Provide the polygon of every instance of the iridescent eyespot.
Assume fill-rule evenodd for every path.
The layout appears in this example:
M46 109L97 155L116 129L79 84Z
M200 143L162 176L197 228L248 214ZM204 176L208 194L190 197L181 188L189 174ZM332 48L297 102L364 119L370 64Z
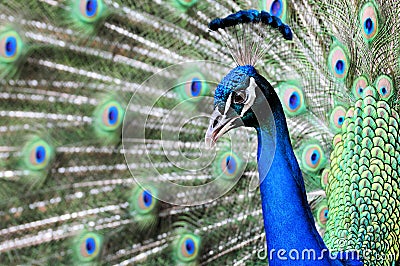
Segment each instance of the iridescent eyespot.
M364 94L365 89L369 86L368 80L363 76L361 76L355 80L353 84L352 90L353 94L356 98L357 99L362 99Z
M13 62L16 61L19 57L21 53L22 47L22 41L18 33L12 30L10 30L0 34L0 62L7 63Z
M94 239L95 238L90 237L86 239L84 243L81 244L85 247L83 247L83 252L86 253L85 255L89 256L93 254L96 250L96 243Z
M96 21L100 17L104 10L104 5L102 0L76 0L75 5L77 7L76 10L78 13L77 15L80 20L86 23L91 23Z
M108 129L112 130L115 125L119 125L118 121L120 120L119 116L120 116L119 112L119 108L115 105L107 105L109 106L105 107L102 120L104 125L107 126Z
M203 75L199 72L191 72L191 73L184 76L180 79L179 80L179 84L182 84L176 88L179 95L182 101L188 100L192 102L200 100L201 98L209 92L209 87Z
M332 47L329 54L328 59L328 66L331 72L336 78L341 79L341 80L346 78L348 73L349 67L350 62L348 54L344 47L336 43Z
M43 163L45 161L46 157L46 151L44 147L45 146L37 146L35 150L32 152L32 156L36 162L38 164Z
M327 206L323 206L318 209L318 217L317 221L320 226L324 228L326 225L328 219L329 211Z
M371 41L376 35L378 31L379 22L378 19L378 15L375 7L373 3L366 3L360 12L360 22L362 30L363 36L367 41Z
M147 207L151 206L153 198L152 197L151 193L149 191L145 190L146 191L143 191L141 198L142 203L143 201L143 207L144 207L148 208Z
M178 255L177 253L179 261L188 262L192 261L196 259L198 255L200 246L200 239L197 235L191 234L183 234L178 241L178 250L177 248Z
M17 41L15 37L14 36L10 36L5 39L5 56L7 57L11 57L15 55L17 51Z
M301 163L303 170L314 173L315 172L319 171L324 165L326 161L325 155L320 145L318 144L309 144L304 146L302 150Z
M278 17L283 21L285 21L286 17L286 15L287 5L286 0L262 0L261 3L261 8L262 10L266 10L268 12L272 15Z
M183 245L182 246L182 251L185 256L192 256L195 251L195 244L193 240L189 238L185 240Z
M283 103L284 110L287 115L292 116L298 115L306 111L306 106L303 92L300 88L295 85L288 83L284 83L279 86L279 93L281 100Z
M116 106L110 106L106 112L105 111L106 117L103 117L103 121L105 121L104 123L113 126L111 125L115 125L118 122L119 112Z
M327 186L329 181L329 174L330 170L328 169L324 169L321 175L321 185L323 189L326 189Z
M23 149L23 153L25 157L24 162L28 169L37 171L38 170L42 170L46 168L49 164L53 156L54 149L45 141L38 137L34 137L31 141L27 143Z
M138 194L138 204L140 212L145 213L143 212L148 212L152 210L154 208L156 200L154 199L150 191L149 190L145 190Z
M114 130L118 129L122 122L123 121L124 111L122 107L119 102L111 100L101 105L97 109L95 113L97 116L98 123L100 128L105 131L114 131Z
M144 191L141 187L137 186L133 191L132 196L129 202L130 202L131 210L134 211L138 212L141 214L145 214L149 213L155 209L157 203L157 199L154 197L156 193L154 189L146 188Z
M225 172L230 175L234 174L237 169L237 164L236 160L234 156L229 155L225 158L225 162L222 163L226 166L225 171Z
M97 12L98 7L97 0L86 0L88 1L83 1L81 2L86 2L84 9L85 7L85 10L86 16L91 17L93 17Z
M330 125L333 130L337 133L340 132L346 117L346 112L345 108L341 106L336 106L331 113L330 118Z
M194 79L193 77L190 87L190 94L193 96L191 97L196 97L200 95L202 87L202 83L201 80L195 77Z
M288 105L290 109L295 110L299 108L300 104L300 96L298 92L294 91L294 92L290 94L288 101Z
M84 233L79 236L75 239L75 255L81 263L82 262L87 262L92 261L97 258L100 253L102 246L103 237L95 233L90 232L88 233Z
M392 79L388 76L384 75L382 75L378 77L375 83L375 86L381 98L386 100L390 98L393 94L393 83Z
M214 169L215 174L218 178L220 176L225 179L233 179L238 177L242 174L243 168L243 162L236 153L230 151L226 151L226 152L221 151L217 156L214 164L216 168L217 169Z

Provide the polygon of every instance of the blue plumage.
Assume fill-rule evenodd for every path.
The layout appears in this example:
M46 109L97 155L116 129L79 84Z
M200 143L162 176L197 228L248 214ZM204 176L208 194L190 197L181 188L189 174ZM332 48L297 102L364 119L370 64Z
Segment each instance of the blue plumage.
M89 17L91 17L95 15L97 11L98 5L97 0L90 0L86 2L86 15Z
M246 88L248 84L248 78L255 75L257 73L254 67L249 65L244 66L239 66L234 69L226 75L218 85L215 91L214 101L214 105L217 105L221 103L225 103L228 97L231 92L241 88Z
M312 251L314 255L296 262L297 265L343 265L342 261L336 258L332 258L316 228L313 216L307 200L305 186L301 171L292 147L283 107L276 92L269 82L257 72L253 65L237 66L224 77L215 90L214 102L215 108L206 137L211 139L215 142L219 136L234 128L242 125L255 128L258 136L258 150L257 155L261 197L266 238L269 255L269 265L275 265L292 264L296 258L284 254L294 251L302 254L306 251ZM305 154L310 165L310 169L319 168L322 162L322 150L311 147ZM300 102L299 94L292 94L289 100L289 107L295 109ZM337 72L344 71L343 64L337 62L336 67ZM283 254L275 253L279 250L284 250ZM290 202L286 201L289 194L291 198ZM239 17L242 13L238 12L234 15ZM359 264L359 259L354 261ZM285 259L281 259L282 254Z

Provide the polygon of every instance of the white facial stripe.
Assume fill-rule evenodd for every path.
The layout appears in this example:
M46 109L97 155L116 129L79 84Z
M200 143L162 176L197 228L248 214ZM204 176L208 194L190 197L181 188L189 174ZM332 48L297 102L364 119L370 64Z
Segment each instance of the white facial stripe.
M232 102L231 97L232 99L232 93L231 93L228 98L225 106L224 115L226 115L231 105L231 100Z
M257 86L253 77L250 77L250 83L247 89L248 93L248 99L245 104L245 105L242 110L240 117L244 117L243 116L251 107L253 105L256 98L255 88L257 87Z

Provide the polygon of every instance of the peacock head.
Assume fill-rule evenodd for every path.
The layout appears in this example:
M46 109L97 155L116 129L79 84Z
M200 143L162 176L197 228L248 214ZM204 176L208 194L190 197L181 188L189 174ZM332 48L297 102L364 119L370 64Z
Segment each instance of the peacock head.
M249 65L238 66L225 76L216 88L214 99L214 111L211 117L210 124L205 137L207 147L213 147L218 139L230 130L241 126L252 127L256 128L260 126L259 113L263 111L268 103L269 95L275 92L269 91L273 88L269 84L256 70L253 66Z
M228 33L228 36L236 36L236 41L232 42L228 37L224 40L233 58L239 66L234 69L226 76L223 79L217 87L214 98L214 111L211 118L210 125L206 134L206 145L210 147L214 146L218 138L230 130L242 126L260 128L261 124L271 121L270 116L280 105L279 100L274 90L267 80L258 74L254 66L263 56L266 49L260 46L264 39L272 36L266 36L262 29L264 24L276 29L276 37L280 36L287 40L292 40L293 36L292 32L289 26L282 23L281 19L265 11L249 10L242 10L222 18L213 19L209 24L210 31L224 31ZM272 124L266 124L267 128L272 129ZM253 33L260 37L254 38ZM220 34L223 39L225 34ZM272 106L272 110L268 108Z

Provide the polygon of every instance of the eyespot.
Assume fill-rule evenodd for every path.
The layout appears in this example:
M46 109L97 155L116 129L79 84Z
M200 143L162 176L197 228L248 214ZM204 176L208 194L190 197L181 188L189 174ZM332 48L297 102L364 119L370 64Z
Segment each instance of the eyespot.
M238 156L236 153L229 151L225 151L227 152L221 152L217 156L215 162L219 164L216 164L217 169L215 169L216 175L218 177L220 176L225 179L233 179L237 177L242 174L243 166L243 162Z
M197 258L199 251L200 242L200 238L198 236L191 234L185 234L179 239L178 244L178 259L182 261L187 262L195 260Z
M247 91L235 91L234 94L233 98L233 102L236 104L241 104L245 103L248 99L248 95Z
M317 221L320 226L324 228L326 225L328 219L329 211L327 206L323 206L318 209L318 217Z
M391 78L385 75L382 75L378 77L375 83L375 86L378 92L382 99L390 99L393 94L393 82Z
M153 211L155 208L157 204L157 200L155 197L156 193L154 189L152 188L147 188L143 190L140 186L136 186L132 192L132 196L129 201L130 207L132 211L135 211L141 214L147 214Z
M360 12L360 22L362 30L363 36L367 41L369 41L373 40L377 33L379 24L377 11L373 3L366 3Z
M153 199L153 197L150 191L149 190L145 190L140 193L139 192L138 203L139 208L141 211L141 213L148 212L149 212L154 208L155 204L155 199Z
M86 2L85 7L85 12L86 16L90 17L94 17L92 16L96 15L98 7L97 0L87 0L82 2Z
M123 120L124 112L120 104L116 101L111 100L103 104L98 108L96 112L97 118L98 119L100 128L104 131L113 131L117 129L121 124Z
M282 84L280 87L280 96L286 114L290 116L293 116L298 115L302 113L306 110L306 108L303 91L298 87L294 85L288 84Z
M222 163L221 167L225 167L225 171L224 172L229 175L233 175L236 172L237 168L237 163L235 157L230 155L227 155Z
M286 0L262 0L261 3L261 9L264 10L268 11L271 15L278 17L283 21L286 19L286 9L287 5Z
M185 86L185 91L187 95L187 96L192 98L200 96L202 94L202 90L203 84L200 78L198 77L193 77Z
M348 54L342 46L338 44L335 44L331 49L328 59L328 66L331 72L336 78L341 79L341 80L346 78L347 76L350 62Z
M152 202L152 196L149 191L145 190L146 191L143 191L141 198L144 207L148 207L151 206Z
M193 96L191 97L196 97L200 95L201 93L202 86L202 82L197 78L195 77L194 79L193 77L190 88L190 94Z
M25 158L24 162L28 169L37 171L45 169L49 164L53 156L53 149L48 143L43 140L39 138L35 138L27 143L24 148L23 151Z
M203 75L199 72L195 71L191 73L182 77L179 81L179 83L183 85L177 87L177 92L183 101L187 100L191 101L191 102L200 100L201 98L209 92L209 87Z
M308 144L303 148L301 160L302 166L305 171L311 172L313 173L318 171L323 167L326 160L325 155L320 145L318 144Z
M102 245L102 237L99 235L95 233L85 233L78 237L76 241L77 247L76 253L78 259L82 262L86 262L93 261L99 255Z
M93 254L96 250L96 243L94 239L95 238L90 237L88 239L87 237L84 243L82 243L82 254L84 254L84 256L89 256Z
M334 108L335 109L331 112L330 119L330 125L333 130L335 130L335 132L340 132L342 128L343 124L345 120L346 114L346 110L342 106L338 106Z
M21 53L22 47L22 41L20 37L17 32L16 32L12 30L0 34L0 62L7 63L13 62L17 60L19 57Z
M104 9L104 5L102 1L100 0L76 0L76 5L78 5L78 9L79 11L78 16L82 22L90 23L94 22L99 19Z
M119 114L118 107L114 105L109 105L104 109L103 116L103 124L108 127L111 128L118 124L119 118Z
M323 173L322 171L321 180L321 185L323 189L327 189L326 188L329 182L329 174L330 170L328 169L324 169Z
M357 99L362 99L364 94L365 89L369 86L368 80L363 76L361 76L355 80L353 84L352 90L353 94L356 98Z

